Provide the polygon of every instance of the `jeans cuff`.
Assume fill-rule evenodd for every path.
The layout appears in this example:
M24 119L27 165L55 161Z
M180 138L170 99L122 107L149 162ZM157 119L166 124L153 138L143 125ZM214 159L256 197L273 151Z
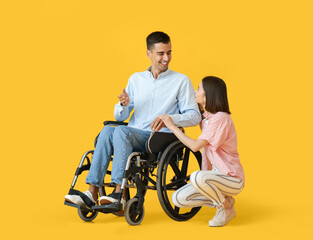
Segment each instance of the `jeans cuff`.
M100 188L102 184L99 184L94 182L86 181L86 184L93 185Z

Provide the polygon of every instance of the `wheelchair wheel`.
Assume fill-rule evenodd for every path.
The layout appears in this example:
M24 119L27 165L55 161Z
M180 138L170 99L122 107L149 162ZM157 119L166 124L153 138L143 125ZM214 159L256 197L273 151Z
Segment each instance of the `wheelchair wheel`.
M190 177L191 173L195 171L200 169L201 163L201 152L193 152L187 147L179 141L175 141L166 148L161 157L158 168L157 176L157 191L159 200L162 207L166 214L171 218L177 221L185 221L190 219L199 211L201 207L187 208L180 208L175 206L171 201L171 196L174 192L176 190L190 182Z
M127 202L125 208L124 212L125 218L128 223L129 224L135 226L135 225L139 225L142 221L145 213L144 206L138 211L137 210L138 202L138 198L133 198Z
M97 211L92 211L82 208L78 208L78 214L81 219L86 222L89 222L93 220L97 217L98 213Z

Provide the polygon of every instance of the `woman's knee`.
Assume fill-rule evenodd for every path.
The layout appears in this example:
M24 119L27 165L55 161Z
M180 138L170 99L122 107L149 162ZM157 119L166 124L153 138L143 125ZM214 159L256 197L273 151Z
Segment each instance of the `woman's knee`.
M177 200L177 191L175 191L172 195L172 202L175 206L180 207L180 205L178 201Z
M186 207L191 205L192 203L192 201L190 201L191 198L197 194L199 194L193 187L190 183L188 184L187 184L175 191L172 196L172 202L175 206L180 207Z
M206 185L211 182L211 181L215 179L215 175L214 172L210 171L204 171L198 170L200 171L196 171L191 174L190 179L191 184L197 189L202 186Z
M197 184L201 178L199 177L199 173L201 176L201 171L199 170L200 171L196 171L191 174L190 179L191 184L195 187L197 186Z

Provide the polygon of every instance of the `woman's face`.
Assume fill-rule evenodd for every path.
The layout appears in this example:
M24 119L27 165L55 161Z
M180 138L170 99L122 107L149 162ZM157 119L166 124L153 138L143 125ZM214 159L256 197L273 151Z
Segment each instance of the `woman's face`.
M199 88L195 90L195 99L196 103L197 103L204 107L206 104L206 98L202 83L203 82L201 82L198 87Z

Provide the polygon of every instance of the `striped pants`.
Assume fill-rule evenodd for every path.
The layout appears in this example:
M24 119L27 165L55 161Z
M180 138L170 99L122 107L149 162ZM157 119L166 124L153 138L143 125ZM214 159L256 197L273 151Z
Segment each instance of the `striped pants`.
M196 171L191 174L190 179L190 183L182 187L173 193L172 197L172 201L175 206L180 207L196 207L205 205L206 206L213 207L220 206L225 200L225 196L230 196L237 195L243 188L243 181L239 178L230 176L220 172L214 171Z

